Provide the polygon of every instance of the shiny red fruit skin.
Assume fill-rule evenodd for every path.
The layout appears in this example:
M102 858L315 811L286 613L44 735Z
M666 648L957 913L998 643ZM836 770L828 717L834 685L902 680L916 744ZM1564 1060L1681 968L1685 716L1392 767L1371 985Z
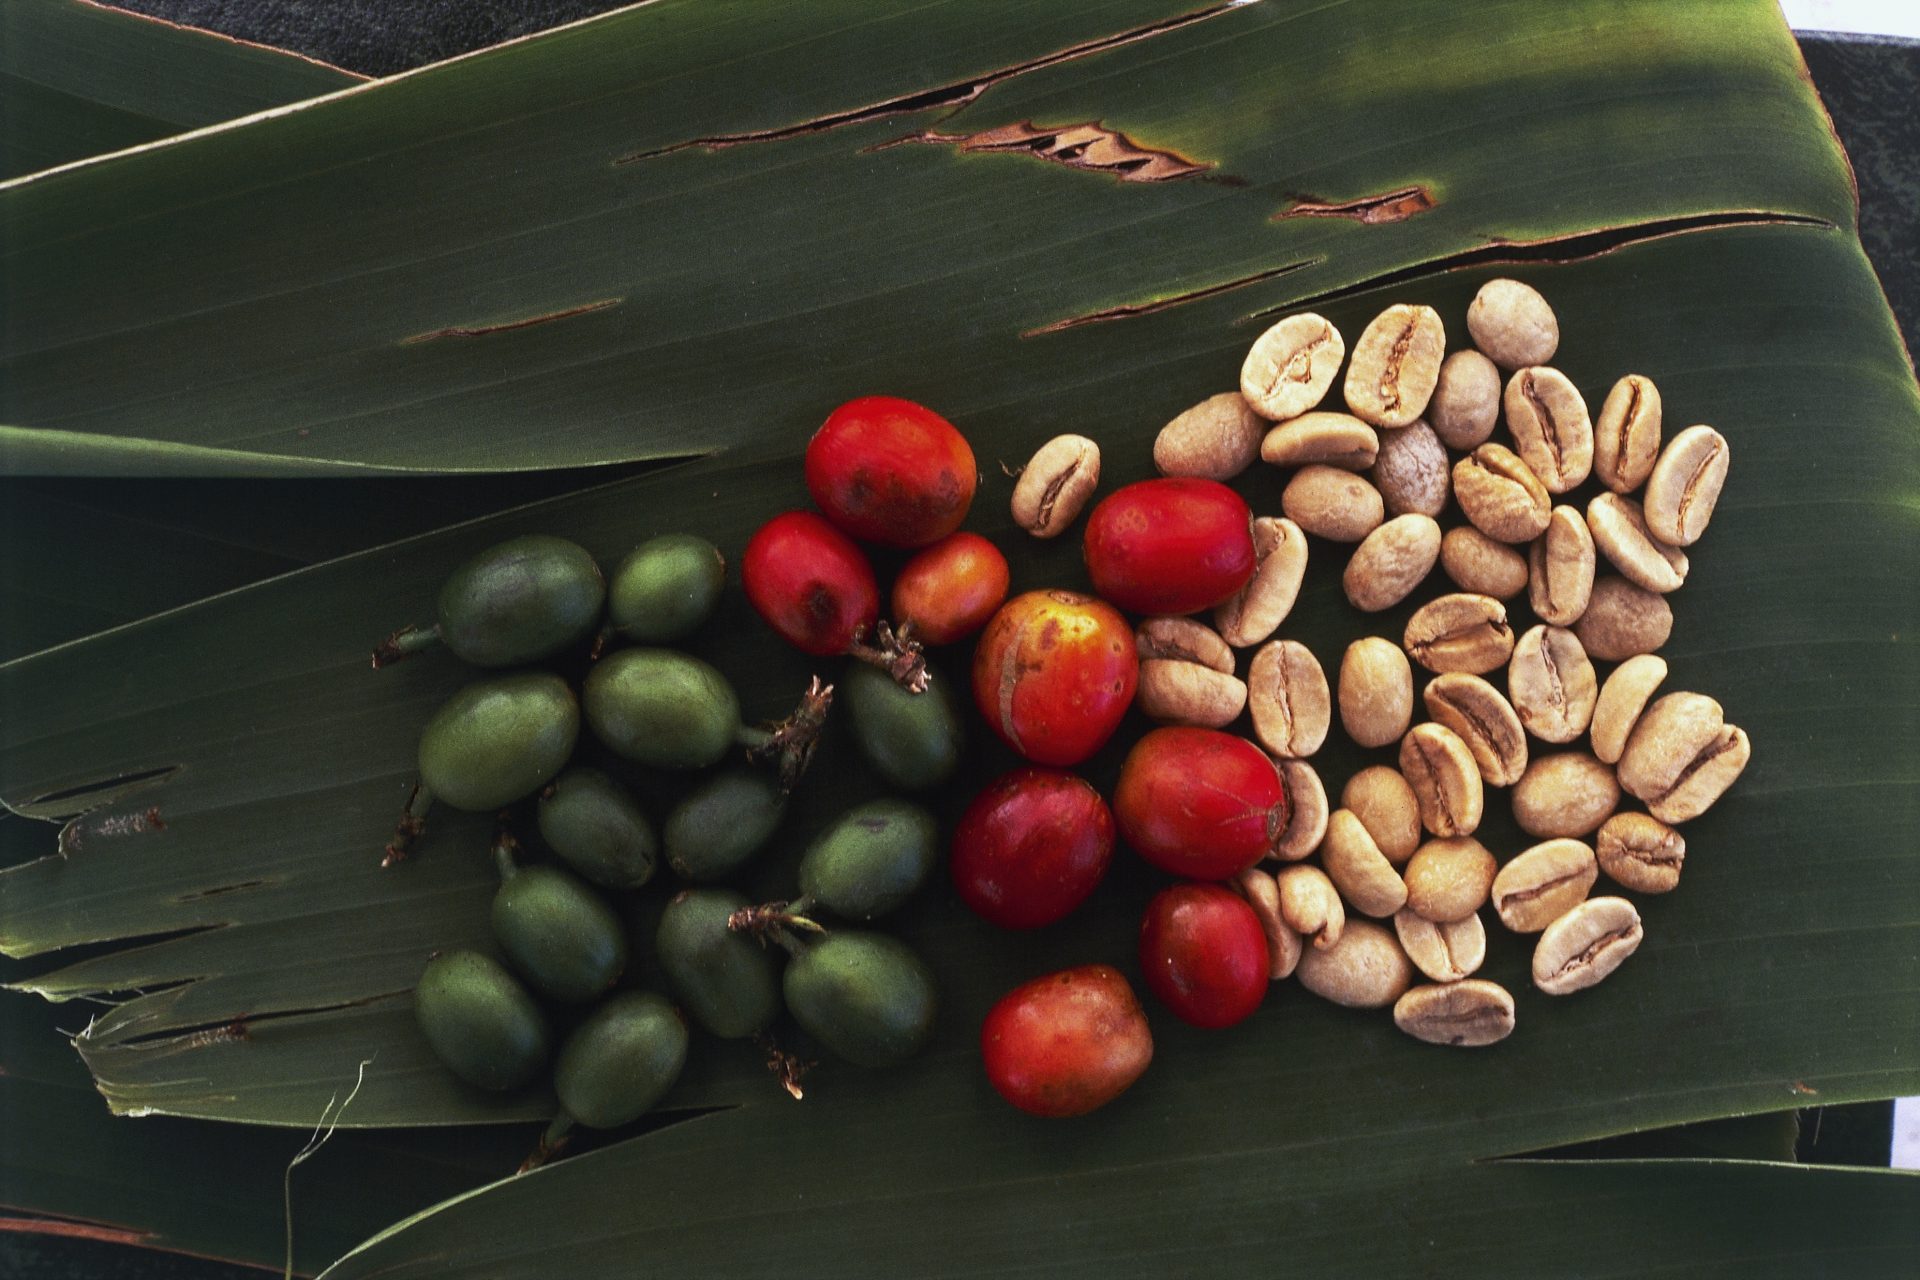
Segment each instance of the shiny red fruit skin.
M974 701L991 727L1009 746L1037 764L1065 767L1080 763L1099 749L1114 732L1133 698L1138 678L1138 659L1132 629L1114 607L1092 597L1061 590L1027 592L1006 602L989 622L976 649L973 671Z
M1180 615L1211 608L1227 600L1243 587L1257 566L1251 534L1251 513L1245 501L1228 486L1209 479L1173 477L1139 482L1117 489L1095 507L1084 530L1084 556L1097 594L1123 609L1149 615Z
M1232 1026L1252 1014L1262 1001L1269 984L1269 950L1265 933L1253 909L1238 895L1216 884L1185 884L1168 887L1151 900L1143 917L1139 941L1139 958L1146 985L1176 1016L1195 1027L1218 1029Z
M1083 903L1105 875L1112 856L1116 829L1110 809L1092 784L1069 772L1021 767L994 780L971 802L954 829L949 862L952 879L962 899L980 916L1006 929L1030 929L1058 921Z
M806 653L821 656L845 653L860 630L872 628L878 617L878 586L871 566L861 549L823 518L811 512L797 511L779 515L766 522L750 539L741 558L742 585L751 604L783 638Z
M957 530L967 514L978 480L973 452L961 433L940 415L912 401L888 396L867 396L850 401L836 408L812 437L805 452L805 479L812 498L833 524L851 536L888 546L907 548L925 546Z
M1012 990L993 1007L982 1026L981 1045L986 1074L996 1091L1016 1108L1039 1117L1060 1118L1086 1114L1114 1100L1137 1080L1151 1062L1153 1045L1145 1014L1125 977L1108 965L1087 965L1043 976Z
M1265 856L1287 825L1291 809L1285 786L1275 765L1254 743L1227 733L1206 728L1172 727L1151 730L1135 744L1122 766L1112 802L1121 836L1148 862L1174 874L1199 880L1223 880L1238 874Z
M978 632L1007 597L1011 571L1004 556L991 541L980 535L963 531L950 534L912 557L896 577L891 594L891 615L897 625L911 625L914 636L929 645L945 645Z

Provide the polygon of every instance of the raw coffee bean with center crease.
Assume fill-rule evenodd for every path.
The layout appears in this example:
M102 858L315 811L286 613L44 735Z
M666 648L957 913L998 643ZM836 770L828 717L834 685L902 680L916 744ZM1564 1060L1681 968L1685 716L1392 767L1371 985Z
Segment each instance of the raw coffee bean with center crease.
M1435 389L1428 406L1427 418L1439 438L1450 448L1468 452L1486 442L1495 429L1500 409L1502 382L1498 367L1480 351L1465 349L1451 353L1442 364Z
M1392 918L1396 934L1409 958L1424 975L1436 982L1447 983L1460 981L1477 971L1484 961L1486 948L1485 929L1477 913L1455 922L1437 923L1425 919L1409 908L1404 908Z
M1041 446L1022 470L1011 497L1011 513L1015 523L1037 538L1053 538L1069 528L1093 495L1100 479L1100 452L1097 444L1084 436L1069 434L1055 437Z
M1563 627L1537 625L1520 636L1509 664L1507 681L1513 707L1527 730L1542 741L1561 745L1576 740L1590 725L1599 692L1596 673L1575 633Z
M745 1038L765 1028L780 1012L779 974L774 952L750 935L729 928L730 917L751 905L745 897L725 889L686 889L674 897L663 912L654 942L660 969L674 995L703 1029L722 1039Z
M662 644L681 639L702 625L716 609L725 581L725 560L718 548L704 538L685 534L671 534L652 538L629 553L616 568L609 582L607 597L608 623L624 637L643 644Z
M431 959L413 991L413 1012L422 1032L438 1059L463 1081L478 1088L499 1091L516 1089L530 1081L545 1062L549 1047L548 1024L537 1003L516 978L494 959L477 951L464 949L442 952Z
M1323 669L1308 647L1294 640L1276 640L1261 647L1253 657L1248 674L1248 702L1256 735L1271 754L1284 758L1304 758L1316 752L1324 742L1331 720L1332 698Z
M1154 465L1161 475L1199 477L1226 482L1243 472L1257 458L1266 424L1239 392L1226 392L1212 396L1177 415L1160 430L1153 447Z
M1595 836L1599 869L1624 887L1640 892L1652 894L1669 892L1677 886L1683 867L1686 848L1684 837L1674 828L1646 814L1623 812L1612 815Z
M1307 762L1299 760L1278 760L1276 764L1290 802L1289 822L1273 845L1270 856L1283 861L1296 861L1312 854L1321 844L1326 831L1329 814L1328 798L1318 773Z
M1429 306L1395 303L1373 319L1356 342L1344 384L1344 395L1348 408L1356 416L1378 427L1407 427L1424 413L1436 385L1445 350L1445 331L1438 313Z
M1288 926L1301 935L1316 949L1326 949L1337 944L1346 927L1346 914L1344 904L1331 880L1321 868L1310 865L1292 865L1282 869L1275 876L1283 918Z
M1529 546L1529 603L1540 620L1561 627L1571 626L1587 609L1595 576L1596 558L1594 538L1580 512L1572 506L1554 507L1547 530Z
M1416 513L1436 518L1444 510L1450 493L1450 467L1447 452L1436 433L1425 421L1417 421L1408 427L1382 430L1378 454L1368 474L1374 485L1380 491L1387 512L1394 516Z
M1287 924L1281 911L1278 887L1273 876L1258 868L1249 868L1236 877L1233 885L1254 911L1268 940L1269 954L1269 978L1273 981L1284 980L1294 972L1304 948L1304 939Z
M1494 879L1491 892L1492 903L1502 922L1512 931L1524 933L1538 932L1586 899L1598 876L1598 867L1593 849L1579 840L1560 838L1537 844L1522 852L1502 867Z
M1343 574L1343 589L1354 607L1366 612L1379 612L1401 602L1426 579L1438 558L1442 537L1438 524L1429 516L1410 512L1386 521L1367 535L1353 553Z
M1398 740L1411 724L1413 695L1411 669L1403 652L1391 642L1378 637L1367 637L1350 644L1343 657L1339 675L1339 704L1342 723L1352 741L1364 747L1385 746Z
M1477 828L1483 814L1484 796L1481 777L1469 749L1457 734L1439 724L1427 723L1415 726L1400 743L1399 768L1414 793L1425 829L1434 835L1447 837L1469 835Z
M1641 505L1632 499L1613 493L1604 493L1594 498L1587 508L1586 520L1594 545L1624 577L1647 590L1663 593L1674 591L1683 584L1690 566L1687 554L1656 539L1646 525Z
M1220 636L1232 647L1243 648L1262 643L1272 635L1291 612L1304 578L1308 557L1307 534L1289 518L1256 517L1251 528L1256 557L1256 571L1239 593L1215 610L1213 617Z
M1327 393L1347 351L1341 333L1325 318L1309 312L1283 318L1260 335L1244 360L1240 376L1241 392L1251 407L1265 418L1279 421L1295 417L1317 406Z
M1482 677L1465 673L1448 673L1435 677L1425 688L1423 698L1428 715L1434 721L1452 730L1467 744L1485 783L1506 787L1519 779L1528 764L1528 746L1521 718L1507 698Z
M1324 949L1308 949L1302 956L1295 973L1302 985L1313 993L1343 1006L1358 1008L1382 1008L1392 1005L1412 983L1414 968L1391 929L1367 920L1350 920L1337 943Z
M1658 686L1664 681L1669 669L1665 660L1653 654L1644 654L1629 659L1617 667L1600 688L1592 719L1591 740L1594 755L1604 763L1617 764L1632 730Z
M1349 414L1327 411L1313 411L1281 422L1267 431L1259 447L1260 459L1273 465L1298 466L1317 463L1355 471L1364 470L1373 465L1381 444L1374 428Z
M1613 770L1585 752L1568 752L1536 757L1510 793L1514 818L1523 831L1540 838L1590 836L1611 814L1619 803L1620 789Z
M1572 382L1558 370L1542 367L1526 367L1515 373L1507 385L1503 400L1507 422L1518 453L1550 493L1566 493L1584 482L1591 472L1594 452L1593 430L1586 402Z
M668 816L663 828L663 848L669 864L681 877L698 882L724 879L744 865L766 845L784 816L787 798L774 777L759 769L730 768L713 776L684 797Z
M609 1129L623 1126L645 1114L673 1087L684 1066L689 1039L686 1025L677 1008L658 995L646 992L623 992L602 1003L568 1037L557 1056L554 1073L555 1092L566 1116L588 1128Z
M1355 815L1343 809L1330 814L1326 837L1321 848L1321 858L1325 871L1345 900L1354 910L1378 918L1390 917L1408 902L1408 890L1399 873L1383 854Z
M852 735L865 761L886 784L901 791L918 792L941 786L951 778L958 767L964 743L961 719L955 709L947 680L929 666L930 684L917 694L902 686L886 671L869 663L854 663L841 680Z
M1557 351L1560 334L1556 316L1542 295L1530 286L1509 278L1497 278L1484 284L1468 307L1467 326L1475 346L1500 367L1510 370L1545 363Z
M1197 664L1225 674L1233 674L1236 662L1232 650L1221 636L1203 624L1188 618L1163 616L1145 619L1135 631L1137 657L1143 662L1153 660L1177 660Z
M1236 677L1189 661L1151 659L1141 662L1135 704L1143 714L1156 723L1221 728L1237 720L1248 699L1247 685Z
M1508 601L1527 589L1529 568L1525 555L1511 546L1494 540L1469 525L1448 529L1442 539L1440 562L1446 573L1462 591Z
M1537 988L1550 995L1565 995L1595 985L1616 969L1639 945L1644 935L1639 915L1631 903L1620 897L1590 898L1547 926L1537 943L1532 962L1532 976Z
M1471 524L1492 540L1507 543L1529 542L1545 531L1551 515L1551 497L1546 487L1518 455L1501 445L1486 442L1455 463L1453 470L1454 497Z
M1623 494L1636 490L1649 476L1660 451L1662 426L1660 394L1651 380L1639 374L1629 374L1619 380L1610 391L1595 423L1594 474L1612 492Z
M1320 464L1310 464L1297 471L1282 492L1282 509L1290 519L1307 532L1337 542L1359 542L1384 521L1384 505L1381 496L1366 479L1349 471Z
M630 793L601 770L576 765L562 772L542 794L537 808L538 831L555 854L592 883L611 889L638 889L651 879L659 858L659 840L651 824Z
M1415 986L1404 993L1394 1005L1395 1026L1415 1038L1429 1043L1453 1047L1483 1047L1507 1038L1515 1027L1515 1008L1512 996L1498 984L1478 978L1444 984Z
M1618 766L1621 785L1647 805L1654 817L1669 823L1688 821L1706 811L1738 777L1750 758L1751 746L1743 730L1724 723L1719 703L1698 693L1667 694L1647 708L1632 731Z
M1341 806L1354 813L1389 860L1397 865L1409 860L1424 838L1417 799L1410 785L1398 771L1388 766L1378 765L1362 769L1350 778L1341 793Z
M910 802L892 797L863 803L845 813L811 842L798 870L802 897L846 920L869 921L897 910L925 882L937 861L941 845L938 826L932 814Z
M1574 625L1574 631L1590 658L1606 661L1621 661L1642 654L1652 653L1663 646L1672 633L1673 611L1664 597L1612 574L1597 578L1586 611Z
M1660 540L1679 547L1691 546L1704 533L1719 498L1729 467L1730 449L1726 438L1709 426L1695 424L1670 440L1649 474L1644 495L1644 515L1649 528Z
M932 1038L937 995L932 973L921 958L905 944L887 935L838 929L804 948L787 963L782 985L786 1005L802 1028L834 1054L859 1066L888 1068L916 1055Z
M1486 903L1497 869L1497 860L1478 840L1466 836L1433 839L1422 845L1405 867L1406 905L1418 915L1438 923L1453 923L1473 915Z
M1482 675L1507 663L1513 651L1514 639L1503 603L1490 597L1467 593L1454 593L1435 598L1414 612L1403 631L1403 647L1409 656L1435 674L1456 671Z

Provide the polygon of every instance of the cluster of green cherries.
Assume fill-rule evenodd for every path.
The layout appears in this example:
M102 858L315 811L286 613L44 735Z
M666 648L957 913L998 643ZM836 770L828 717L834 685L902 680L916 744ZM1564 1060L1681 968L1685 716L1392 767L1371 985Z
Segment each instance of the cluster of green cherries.
M759 905L723 885L771 844L821 732L834 691L815 678L791 717L774 725L745 725L734 687L714 665L674 647L709 620L725 588L725 559L712 543L691 535L665 535L641 544L606 578L587 550L562 538L531 534L486 549L458 568L440 590L434 627L400 629L373 652L376 669L437 644L477 667L512 669L466 685L436 712L420 735L418 782L385 853L390 866L422 838L431 805L495 813L537 796L537 832L555 861L528 862L504 817L492 848L502 880L491 910L492 932L506 963L472 948L435 952L414 989L417 1022L440 1061L466 1083L503 1092L532 1083L551 1059L560 1112L535 1158L544 1159L573 1125L614 1129L648 1112L680 1077L692 1023L718 1038L758 1038L795 1097L801 1059L776 1047L768 1034L784 1008L815 1043L858 1066L892 1066L916 1054L931 1037L937 994L930 970L908 945L882 932L819 923L820 916L860 925L894 912L925 882L939 856L937 823L923 807L898 797L869 801L842 815L810 843L799 866L797 898ZM911 694L878 669L855 663L844 684L854 739L876 774L897 791L925 791L950 779L962 749L960 722L945 691ZM648 886L663 860L687 885L665 906L653 943L667 992L613 989L630 970L628 931L609 896ZM624 761L689 777L691 784L657 829L632 792L603 769L573 761L583 715L592 739ZM578 695L562 675L528 666L587 649L593 658ZM571 1009L593 1006L552 1055L550 1023L538 997Z

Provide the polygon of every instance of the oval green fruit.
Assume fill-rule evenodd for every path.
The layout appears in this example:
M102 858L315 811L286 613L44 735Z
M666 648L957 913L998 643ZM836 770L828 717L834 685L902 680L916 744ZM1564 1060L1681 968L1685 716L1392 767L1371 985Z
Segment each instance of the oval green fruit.
M624 635L640 643L657 644L678 640L695 630L711 616L719 600L725 579L725 560L716 545L695 535L675 534L653 538L630 552L614 570L608 592L608 620Z
M596 999L620 977L629 957L625 932L616 913L592 888L568 871L552 866L525 867L505 878L493 901L491 918L494 934L516 970L536 989L554 999L572 1004Z
M715 889L691 889L678 894L665 908L656 938L656 953L671 990L697 1024L720 1038L742 1038L765 1028L781 1007L777 966L773 953L757 939L728 929L728 917L751 904L737 893Z
M568 540L543 534L512 538L479 553L452 572L438 595L438 629L442 642L458 656L474 665L490 667L516 665L544 658L585 640L595 630L607 590L600 567L585 549Z
M811 843L798 871L801 894L845 919L869 921L897 909L924 883L938 859L939 831L934 816L916 804L902 799L885 799L862 804L844 814Z
M573 693L560 677L547 673L531 672L483 679L461 689L438 709L422 731L417 758L422 784L435 800L465 811L488 811L506 806L541 788L569 760L579 733L580 709Z
M549 1045L548 1025L534 999L511 973L492 958L473 950L446 951L430 960L414 990L414 1013L419 1026L438 1059L463 1081L480 1088L497 1091L513 1090L529 1082L546 1062Z
M685 879L701 882L725 878L743 866L768 843L786 812L787 796L772 776L760 770L738 768L722 771L687 795L670 813L663 827L663 846L668 863Z
M685 1022L671 1003L655 993L625 992L608 999L583 1021L564 1042L554 1069L554 1086L562 1107L577 1123L599 1130L627 1124L651 1109L675 1083L685 1064L689 1037Z
M827 1049L860 1066L883 1067L898 1064L918 1053L932 1037L937 996L931 972L915 952L894 938L881 934L841 930L828 934L789 961L783 980L785 1004L801 1026Z
M701 660L673 650L643 647L620 650L598 661L587 678L582 696L587 722L598 739L621 756L647 766L681 769L703 768L721 760L742 729L738 696L719 670Z
M562 772L542 795L538 805L538 826L543 839L562 860L592 883L611 889L637 889L652 878L658 861L659 841L653 827L630 792L599 769L577 765Z
M963 743L963 729L944 680L936 676L922 693L911 693L877 666L856 663L841 681L856 743L873 770L892 787L908 791L927 790L949 781L958 767Z

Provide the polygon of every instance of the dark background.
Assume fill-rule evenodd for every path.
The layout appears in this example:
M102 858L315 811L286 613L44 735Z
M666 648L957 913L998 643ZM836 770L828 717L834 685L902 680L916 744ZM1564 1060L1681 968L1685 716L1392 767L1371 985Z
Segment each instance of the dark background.
M257 0L124 0L120 7L290 50L369 75L387 75L620 6L607 0L298 0L289 4ZM1855 170L1860 191L1860 236L1885 288L1910 351L1920 344L1920 110L1920 42L1814 35L1801 37L1806 61ZM83 1240L0 1233L0 1278L86 1277L99 1280L258 1280L258 1270ZM1802 1161L1881 1166L1888 1164L1892 1104L1886 1101L1803 1112L1798 1154ZM1637 1154L1649 1139L1638 1137L1587 1145L1582 1155Z

